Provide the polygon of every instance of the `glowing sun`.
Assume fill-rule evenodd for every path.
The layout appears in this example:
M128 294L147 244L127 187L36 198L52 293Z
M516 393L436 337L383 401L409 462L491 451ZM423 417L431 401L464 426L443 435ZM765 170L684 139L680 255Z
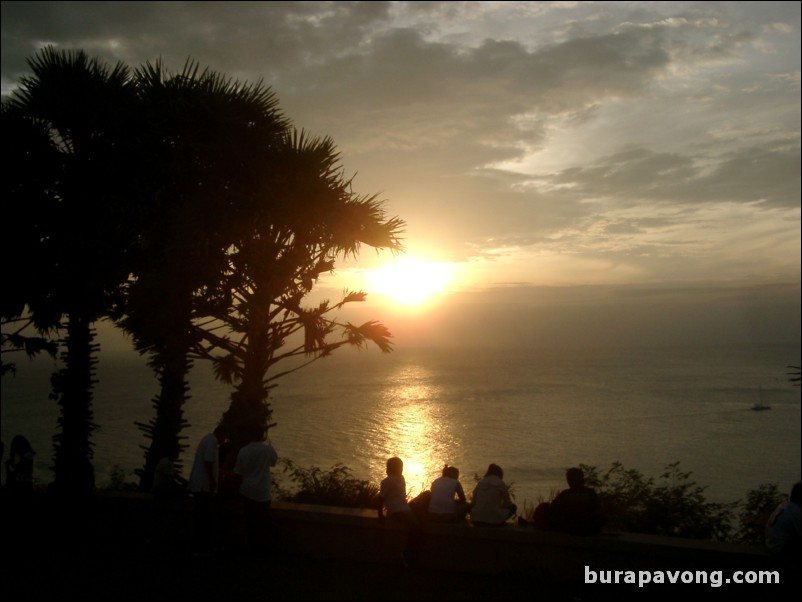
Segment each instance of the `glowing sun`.
M373 270L369 276L368 290L373 293L384 296L397 303L410 306L421 305L443 291L450 282L452 277L452 264L409 258L402 258L387 263L380 267Z

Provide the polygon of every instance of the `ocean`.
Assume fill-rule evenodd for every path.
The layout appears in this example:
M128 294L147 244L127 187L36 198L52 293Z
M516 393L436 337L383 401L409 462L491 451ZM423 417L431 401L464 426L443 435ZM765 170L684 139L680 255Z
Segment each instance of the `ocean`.
M491 461L502 466L519 506L532 504L564 486L564 469L582 463L606 470L614 461L656 479L668 464L675 462L704 488L708 501L733 502L762 483L776 483L784 493L801 477L800 388L789 382L788 365L800 365L800 347L792 344L755 347L676 347L585 349L397 349L390 354L346 349L280 379L271 399L276 426L269 435L280 456L300 467L346 465L354 477L377 483L383 478L385 459L396 454L404 460L408 488L413 495L431 484L446 463L457 466L467 492ZM98 484L105 483L115 465L134 478L133 470L143 464L145 438L133 423L148 421L153 415L151 402L158 385L141 357L134 353L100 353L95 394L94 462ZM51 480L52 440L58 414L57 403L48 399L49 375L56 367L47 357L30 361L17 357L17 375L2 378L2 438L7 453L12 436L24 433L37 451L35 477L41 485ZM228 404L229 387L214 380L206 366L198 363L191 376L191 398L185 406L187 449L180 458L187 474L197 441L211 430ZM771 410L759 412L750 410L761 399Z

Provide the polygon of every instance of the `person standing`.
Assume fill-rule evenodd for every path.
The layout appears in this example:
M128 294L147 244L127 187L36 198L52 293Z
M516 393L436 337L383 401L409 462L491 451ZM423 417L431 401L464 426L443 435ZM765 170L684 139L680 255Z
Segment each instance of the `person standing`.
M496 464L490 464L483 478L479 481L474 489L472 497L472 506L470 512L472 523L476 525L501 525L517 513L517 506L513 503L507 486L503 480L503 469Z
M180 453L180 445L176 442L167 446L167 452L157 464L154 471L151 492L153 496L152 517L149 525L150 533L148 540L151 544L158 545L168 542L170 536L174 531L171 526L185 509L181 501L188 497L187 482L179 473L175 465Z
M250 442L239 450L233 472L241 478L239 492L243 507L248 545L252 553L259 555L268 555L271 551L267 545L267 536L270 525L270 508L272 499L271 484L271 468L276 465L278 458L276 451L266 439L266 427L254 427L251 433Z
M194 527L194 542L197 553L210 554L218 543L221 535L218 522L215 517L214 498L218 490L219 470L219 446L228 440L227 429L219 424L213 432L204 436L197 446L187 489L193 495L195 516Z

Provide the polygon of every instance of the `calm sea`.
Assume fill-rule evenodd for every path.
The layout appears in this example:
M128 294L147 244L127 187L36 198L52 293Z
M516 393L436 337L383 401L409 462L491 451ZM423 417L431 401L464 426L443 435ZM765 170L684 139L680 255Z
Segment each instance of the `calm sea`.
M800 348L796 344L757 347L645 348L574 350L445 349L398 349L392 353L343 351L283 378L273 391L272 404L278 426L269 433L279 454L301 466L327 469L339 462L350 468L353 476L379 483L387 456L398 455L404 460L408 487L413 493L429 486L445 462L457 466L467 490L492 461L502 466L519 504L532 503L563 486L564 468L584 462L606 470L614 460L656 478L667 464L678 461L705 490L710 501L734 501L761 483L777 483L784 492L801 477L800 388L789 383L787 364L800 365ZM144 438L133 422L150 420L156 381L137 354L101 354L95 398L95 466L101 485L116 464L129 473L142 464ZM7 452L13 434L26 434L37 451L36 478L41 484L50 481L51 441L58 414L56 403L47 399L52 361L39 359L31 363L19 358L17 376L2 378L2 437ZM186 407L188 449L181 458L188 466L196 441L213 427L228 402L229 388L215 381L202 365L192 374L192 397ZM750 410L760 399L772 409L760 412Z

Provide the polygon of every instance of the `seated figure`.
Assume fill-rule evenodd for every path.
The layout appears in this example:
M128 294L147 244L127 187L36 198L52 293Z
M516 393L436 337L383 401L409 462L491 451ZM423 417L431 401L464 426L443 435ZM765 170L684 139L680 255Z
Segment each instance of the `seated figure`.
M442 475L432 483L430 501L428 506L427 519L434 522L463 522L470 508L462 485L459 480L459 471L457 467L447 465L443 468Z
M560 531L576 535L591 535L599 533L602 523L601 506L599 497L595 490L584 485L584 472L577 467L566 470L566 477L569 487L558 494L551 503L543 503L536 510L536 526L548 530Z
M473 525L481 525L500 526L505 524L507 520L515 516L518 507L513 502L507 485L503 480L503 469L495 463L489 465L486 474L477 484L474 489L470 509L471 521Z
M766 546L770 554L774 556L799 559L802 554L802 483L797 482L792 489L790 497L787 501L780 503L771 515L766 525L765 540Z

